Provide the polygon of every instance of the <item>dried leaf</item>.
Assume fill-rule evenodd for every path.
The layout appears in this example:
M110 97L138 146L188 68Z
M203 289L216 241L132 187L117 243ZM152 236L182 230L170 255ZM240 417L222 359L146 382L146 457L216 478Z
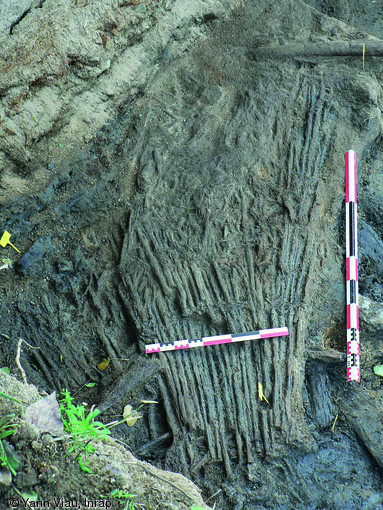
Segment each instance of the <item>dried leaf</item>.
M142 418L142 415L135 410L134 411L131 405L126 405L123 412L123 417L129 427L131 427L136 423L138 419Z
M105 359L97 365L97 368L101 371L103 371L109 366L110 360L109 356L107 359Z
M339 412L336 416L332 426L331 430L332 434L334 432L336 423L339 415Z
M258 384L258 390L259 398L261 401L263 400L267 402L269 405L269 403L264 394L263 393L263 387L261 383L259 381Z
M103 44L104 49L107 49L109 45L109 37L108 37L103 34L101 36L102 42L102 46Z

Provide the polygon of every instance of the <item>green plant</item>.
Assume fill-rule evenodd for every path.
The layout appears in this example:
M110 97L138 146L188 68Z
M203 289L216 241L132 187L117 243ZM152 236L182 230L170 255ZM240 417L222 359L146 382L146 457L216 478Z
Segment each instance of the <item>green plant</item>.
M15 415L10 415L5 419L0 419L0 466L5 467L9 469L13 475L16 475L16 471L19 467L19 463L14 456L10 447L6 441L4 441L5 438L11 435L15 432L13 420Z
M13 260L9 258L9 256L5 258L1 258L0 261L3 264L0 266L0 270L5 269L11 269L13 266L14 261Z
M99 421L94 420L100 414L100 410L92 408L87 415L85 405L74 405L73 400L68 390L63 391L64 398L59 400L61 417L63 422L64 428L71 436L73 443L68 452L76 452L80 468L89 473L93 473L88 466L89 462L85 461L81 454L87 456L96 450L90 443L94 438L107 438L110 433L109 428Z
M203 507L198 507L200 506L193 505L191 508L191 510L204 510ZM213 509L214 510L216 506L216 504L214 504Z
M12 414L4 418L0 418L0 467L8 469L14 475L16 475L16 472L19 466L19 462L15 456L13 452L11 447L5 439L7 437L11 436L15 431L14 427L17 425L13 422L16 415ZM0 397L13 401L21 406L21 416L23 413L23 407L20 401L11 396L4 393L0 391Z
M116 499L126 499L127 503L124 510L134 510L134 504L132 500L135 496L130 494L127 490L121 490L115 489L110 495Z
M88 404L76 405L73 404L73 399L68 390L62 391L63 397L60 401L60 412L65 430L70 434L73 443L69 450L69 453L76 452L80 468L89 473L93 473L88 466L89 462L86 462L81 455L83 453L87 456L96 450L90 443L94 438L101 438L106 439L111 433L110 428L126 422L128 426L132 426L138 418L142 417L138 412L142 405L135 410L130 409L130 411L126 416L124 410L124 419L119 421L114 421L106 425L98 421L94 421L96 417L100 414L99 410L92 407L87 416L85 406ZM156 401L151 401L141 400L142 404L156 404Z

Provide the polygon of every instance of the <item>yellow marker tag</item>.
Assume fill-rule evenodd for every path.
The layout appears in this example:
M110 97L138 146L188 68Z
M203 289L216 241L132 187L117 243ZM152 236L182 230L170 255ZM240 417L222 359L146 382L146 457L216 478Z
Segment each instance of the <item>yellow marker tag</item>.
M148 404L156 404L159 402L155 401L141 400L140 401L141 403Z
M0 246L5 247L9 244L12 248L13 248L19 253L21 252L9 241L11 234L8 232L6 230L0 240Z
M108 366L110 362L110 358L108 357L109 358L105 359L97 365L97 367L100 371L104 371Z
M259 381L258 383L258 390L259 398L261 401L264 400L269 404L268 400L266 398L263 393L263 388L261 383Z
M363 67L362 67L364 71L365 63L365 44L363 44Z

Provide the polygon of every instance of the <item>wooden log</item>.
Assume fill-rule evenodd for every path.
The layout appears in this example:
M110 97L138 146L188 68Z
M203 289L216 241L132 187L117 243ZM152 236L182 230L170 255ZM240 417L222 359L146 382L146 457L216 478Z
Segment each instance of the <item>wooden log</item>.
M251 51L251 58L254 60L270 58L283 58L306 57L362 57L363 51L363 44L365 44L365 56L383 56L383 41L366 41L362 40L358 41L337 41L325 42L321 41L315 42L293 42L280 45L259 46Z

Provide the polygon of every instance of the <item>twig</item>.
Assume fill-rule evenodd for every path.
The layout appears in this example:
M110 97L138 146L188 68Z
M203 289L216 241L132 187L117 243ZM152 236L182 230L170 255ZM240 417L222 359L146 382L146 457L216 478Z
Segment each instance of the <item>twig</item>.
M205 504L220 493L221 491L222 493L222 489L220 489L216 492L205 501Z
M25 501L25 504L28 505L29 508L32 508L28 500L29 498L26 500L24 500L23 495L17 488L14 484L12 484L12 488L16 491L18 495L22 498L23 502Z
M25 372L20 362L21 349L21 345L23 342L31 348L34 349L39 349L39 347L36 347L32 346L22 338L19 338L18 344L17 346L17 350L15 362L21 373L24 384L28 384Z
M91 382L93 381L91 379L89 380L78 388L76 391L77 392L74 392L72 396L74 397L81 389Z
M331 432L333 433L335 428L336 423L338 419L339 413L338 413L335 418L335 419L331 428Z

